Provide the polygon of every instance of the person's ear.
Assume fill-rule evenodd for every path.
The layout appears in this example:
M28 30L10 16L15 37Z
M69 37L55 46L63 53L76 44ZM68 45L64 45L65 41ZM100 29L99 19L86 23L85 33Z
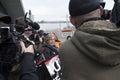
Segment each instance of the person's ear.
M102 16L104 12L104 8L100 5L99 10L100 8L100 15Z
M69 18L71 23L75 26L76 24L75 18L70 16Z

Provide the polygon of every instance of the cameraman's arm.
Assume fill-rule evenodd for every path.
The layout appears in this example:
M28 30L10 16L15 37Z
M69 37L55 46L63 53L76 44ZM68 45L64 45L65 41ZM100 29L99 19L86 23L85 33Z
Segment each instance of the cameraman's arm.
M27 48L25 48L25 46L23 42L21 40L20 44L21 44L23 55L22 53L21 67L21 73L20 80L38 80L38 76L37 75L35 66L34 61L34 54L33 45L31 45Z

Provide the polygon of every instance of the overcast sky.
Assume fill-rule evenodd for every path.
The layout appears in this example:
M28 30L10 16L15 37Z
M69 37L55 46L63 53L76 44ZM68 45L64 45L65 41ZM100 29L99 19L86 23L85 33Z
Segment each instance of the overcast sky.
M33 15L34 15L36 21L37 19L37 21L40 20L38 21L43 20L59 20L60 17L60 19L65 18L65 17L68 13L67 5L68 5L69 0L21 0L23 1L23 5L25 9L26 12L30 10L31 10Z
M30 10L31 10L33 15L34 15L34 20L37 21L46 20L44 21L49 20L66 20L66 16L69 16L68 7L69 0L21 0L23 1L23 5L26 13L27 12ZM112 9L113 4L113 0L103 0L106 1L106 4L105 8L108 9Z

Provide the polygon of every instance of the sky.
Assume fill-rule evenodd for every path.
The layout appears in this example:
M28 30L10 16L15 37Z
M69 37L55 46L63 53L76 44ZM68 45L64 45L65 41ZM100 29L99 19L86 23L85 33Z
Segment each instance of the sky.
M68 8L69 0L22 0L23 5L25 12L29 12L27 11L31 10L32 15L33 13L34 21L58 21L63 20L61 21L66 20L70 19L69 18L69 13ZM111 10L113 6L114 3L113 0L104 0L106 3L105 9L107 9Z
M37 21L46 20L44 21L49 20L66 20L66 17L70 16L69 15L68 8L69 0L22 0L22 1L24 8L25 12L28 12L30 9L32 13L34 16L34 20ZM105 9L112 9L113 4L113 0L104 0L106 3Z
M36 21L45 20L59 20L59 17L61 20L64 16L65 18L68 13L67 5L68 5L69 0L30 0L32 1L28 0L21 0L23 1L23 5L26 12L28 12L30 9L33 15L34 15L35 21L38 20Z

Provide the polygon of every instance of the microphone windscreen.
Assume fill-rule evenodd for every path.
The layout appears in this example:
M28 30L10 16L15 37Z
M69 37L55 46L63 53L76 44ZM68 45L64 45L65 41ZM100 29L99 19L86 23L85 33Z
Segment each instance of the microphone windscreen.
M40 27L38 23L34 22L30 22L29 24L33 29L38 30L40 29Z

